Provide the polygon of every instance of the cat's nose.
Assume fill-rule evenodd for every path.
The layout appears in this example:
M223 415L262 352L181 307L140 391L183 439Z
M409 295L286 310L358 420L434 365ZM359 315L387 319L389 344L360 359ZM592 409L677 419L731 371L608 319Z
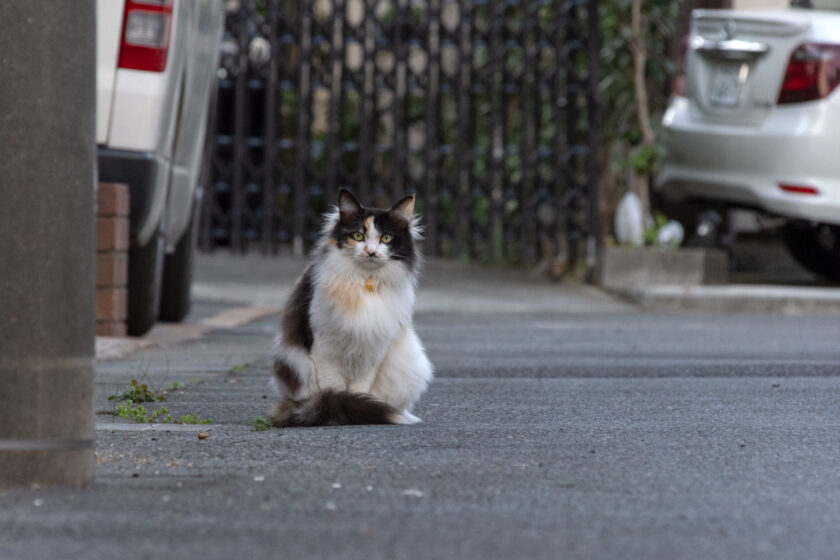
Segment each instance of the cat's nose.
M364 253L365 252L367 256L373 256L376 254L376 250L375 248L367 247L367 245L364 249Z

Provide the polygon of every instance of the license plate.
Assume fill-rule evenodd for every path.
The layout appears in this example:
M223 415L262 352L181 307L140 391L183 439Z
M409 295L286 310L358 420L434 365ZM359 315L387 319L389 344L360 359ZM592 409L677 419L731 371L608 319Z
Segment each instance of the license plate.
M717 68L713 76L710 95L710 101L712 105L732 107L738 104L739 96L742 87L746 79L749 67L744 63L723 65Z

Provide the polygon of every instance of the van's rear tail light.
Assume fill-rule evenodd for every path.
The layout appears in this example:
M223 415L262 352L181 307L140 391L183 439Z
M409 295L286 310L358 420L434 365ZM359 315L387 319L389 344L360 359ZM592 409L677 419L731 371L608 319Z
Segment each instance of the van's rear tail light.
M166 67L172 16L172 4L174 0L126 0L122 37L118 66L122 68L158 72L163 72Z
M817 100L827 97L840 83L840 45L836 44L814 43L806 43L801 45L791 54L778 100L779 104L794 103Z
M819 191L817 188L809 186L788 184L780 184L779 186L782 190L786 192L795 194L814 195L818 195Z

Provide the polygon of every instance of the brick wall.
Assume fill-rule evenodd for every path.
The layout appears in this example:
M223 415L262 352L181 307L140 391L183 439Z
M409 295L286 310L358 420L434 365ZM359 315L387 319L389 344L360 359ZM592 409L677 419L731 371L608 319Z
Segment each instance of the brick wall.
M115 183L100 183L98 187L97 206L97 231L96 244L97 248L96 281L96 334L102 336L125 336L126 332L129 231L129 191L127 185Z

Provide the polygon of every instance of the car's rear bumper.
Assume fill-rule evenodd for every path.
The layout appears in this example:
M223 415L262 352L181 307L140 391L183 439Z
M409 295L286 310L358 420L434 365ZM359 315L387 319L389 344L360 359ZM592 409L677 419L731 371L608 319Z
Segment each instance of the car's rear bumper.
M779 216L840 224L840 131L830 125L840 120L836 110L828 105L778 109L759 126L741 126L701 122L692 116L687 99L678 99L673 103L665 117L667 156L657 183L666 196L677 198L689 197L727 202L736 205L758 208ZM819 194L797 194L782 190L781 184L804 186L816 188Z
M166 200L165 188L168 165L160 156L152 152L140 152L112 149L99 145L98 152L98 162L99 180L103 182L116 182L128 184L130 192L130 229L132 246L141 246L146 244L161 223Z

